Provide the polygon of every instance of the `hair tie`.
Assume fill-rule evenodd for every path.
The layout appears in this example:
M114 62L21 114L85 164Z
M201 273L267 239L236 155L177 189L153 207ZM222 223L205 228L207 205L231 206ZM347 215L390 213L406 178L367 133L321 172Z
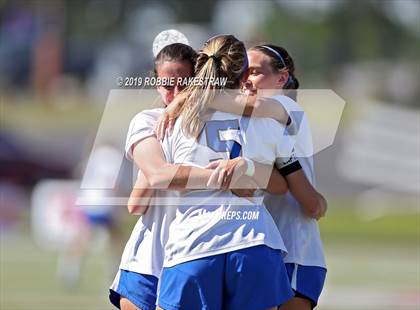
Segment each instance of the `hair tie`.
M213 54L207 57L210 58L211 58L215 60L215 61L219 61L220 59L221 58Z

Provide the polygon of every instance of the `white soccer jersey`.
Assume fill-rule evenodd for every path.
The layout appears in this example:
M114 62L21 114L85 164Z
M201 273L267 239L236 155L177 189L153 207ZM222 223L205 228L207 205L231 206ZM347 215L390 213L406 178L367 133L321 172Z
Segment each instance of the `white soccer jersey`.
M127 135L125 148L126 156L129 160L133 160L133 148L135 144L142 140L146 138L154 135L154 127L160 115L163 113L164 109L162 108L156 108L154 109L145 110L139 113L132 119L130 123L129 128Z
M154 199L175 199L177 193L172 191L165 192L158 190L152 200L150 206L146 213L140 217L135 226L127 243L123 252L119 268L125 270L131 271L139 273L153 275L159 278L163 266L164 254L163 250L168 239L168 229L171 222L175 216L176 207L163 205L155 205Z
M300 206L296 200L290 193L280 196L267 193L265 196L264 202L277 225L285 243L288 253L284 260L287 263L294 263L307 266L317 266L326 268L324 253L317 220L306 217L303 213ZM295 141L295 151L303 170L311 184L315 186L315 178L313 164L313 150L311 130L307 119L302 108L293 100L286 96L277 96L273 98L281 103L288 112L292 119L292 132L290 133Z
M168 198L179 195L174 191L165 191L157 190L155 196L152 198L151 205L145 214L139 218L125 247L120 264L120 269L131 271L139 273L152 275L159 277L162 269L164 256L163 250L168 236L168 227L170 223L175 216L175 207L163 205L154 205L157 199ZM126 144L126 156L131 159L133 158L133 146L138 142L146 138L154 135L153 127L164 109L159 108L144 111L136 115L130 123ZM168 156L167 150L163 149L165 156Z
M185 204L176 207L176 216L170 227L169 238L166 244L164 266L169 267L184 262L200 258L233 251L240 249L264 244L272 248L286 251L282 238L272 218L263 204L251 204L248 200L234 196L230 191L200 190L184 191L179 199L184 199ZM285 128L273 119L245 118L222 112L214 112L210 117L198 139L186 137L181 130L182 117L176 121L172 135L164 139L162 146L168 150L170 162L175 164L192 165L203 167L213 160L229 158L229 152L232 158L240 155L239 151L241 148L242 156L268 164L272 164L278 157L290 157L293 147L293 143L287 135L283 140L277 138L284 133ZM259 214L250 219L249 214Z

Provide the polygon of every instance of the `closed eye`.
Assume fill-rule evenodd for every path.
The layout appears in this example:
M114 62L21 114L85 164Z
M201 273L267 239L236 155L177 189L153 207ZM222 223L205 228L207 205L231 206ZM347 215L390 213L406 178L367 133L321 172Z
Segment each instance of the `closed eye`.
M262 73L262 72L256 69L251 69L249 73L251 75L258 75Z

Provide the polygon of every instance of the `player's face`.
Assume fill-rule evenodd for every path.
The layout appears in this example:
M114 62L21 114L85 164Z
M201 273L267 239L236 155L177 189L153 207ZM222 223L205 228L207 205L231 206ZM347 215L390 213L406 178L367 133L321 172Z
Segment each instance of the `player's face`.
M175 61L166 61L161 64L157 66L156 71L157 69L157 76L161 78L174 78L176 82L180 78L184 78L193 76L193 69L191 63L182 61L181 62ZM185 86L177 85L172 86L159 86L157 89L161 96L165 104L166 105L170 104L174 98Z
M252 89L256 90L257 89L282 89L287 80L288 76L287 71L273 69L270 63L270 57L261 52L257 51L248 51L249 70L249 74L247 84L252 86Z

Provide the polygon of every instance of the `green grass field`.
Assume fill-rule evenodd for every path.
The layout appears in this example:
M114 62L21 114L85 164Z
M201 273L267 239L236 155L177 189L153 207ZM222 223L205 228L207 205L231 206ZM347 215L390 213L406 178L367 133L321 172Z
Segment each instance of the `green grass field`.
M329 269L326 286L318 310L357 310L396 309L400 310L419 309L420 276L419 269L419 214L411 214L396 216L388 216L369 222L363 221L349 208L330 208L328 217L321 221L321 227ZM22 232L19 236L2 235L1 246L1 291L1 310L23 309L113 309L107 300L108 287L112 280L113 272L110 267L106 249L98 250L88 256L84 266L82 279L79 287L71 291L63 287L55 276L57 258L56 254L43 251L36 247L31 239L27 229L28 221L24 220ZM133 219L127 219L125 236L128 234Z

